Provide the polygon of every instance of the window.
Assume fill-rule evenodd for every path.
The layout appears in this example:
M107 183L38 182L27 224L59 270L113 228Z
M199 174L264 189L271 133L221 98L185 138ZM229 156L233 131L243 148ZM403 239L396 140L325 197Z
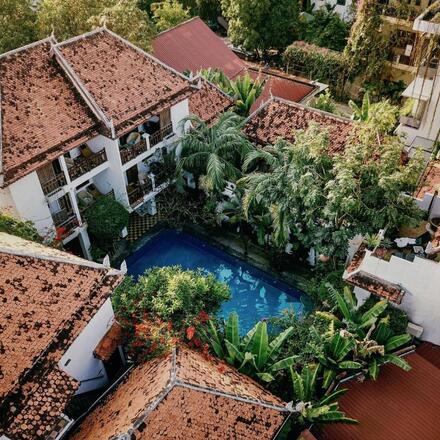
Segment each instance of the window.
M337 5L345 6L346 4L346 0L337 0Z

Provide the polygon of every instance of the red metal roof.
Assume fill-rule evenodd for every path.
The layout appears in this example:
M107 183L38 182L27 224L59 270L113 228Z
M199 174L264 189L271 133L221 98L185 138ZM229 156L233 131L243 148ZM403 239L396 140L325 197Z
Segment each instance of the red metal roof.
M325 440L410 440L418 439L429 440L440 440L440 425L439 421L440 409L440 370L431 363L415 352L405 358L412 365L412 371L406 372L393 365L389 364L383 367L376 382L369 380L363 383L354 380L342 385L349 390L339 401L341 410L348 416L358 420L360 425L350 425L338 424L326 426L324 432L318 438Z
M299 102L317 88L311 84L296 80L290 76L268 72L258 72L258 67L247 63L241 59L226 45L224 41L211 30L198 16L160 34L153 42L154 55L163 62L181 72L189 70L195 73L205 68L214 68L222 70L230 79L239 75L248 74L253 78L261 78L265 80L265 85L262 93L252 108L252 112L273 96L279 97L290 101Z
M195 72L205 68L214 68L221 69L228 77L233 78L246 69L245 63L231 50L227 46L222 39L217 36L198 16L160 34L153 42L153 47L154 55L163 62L181 72L188 70Z

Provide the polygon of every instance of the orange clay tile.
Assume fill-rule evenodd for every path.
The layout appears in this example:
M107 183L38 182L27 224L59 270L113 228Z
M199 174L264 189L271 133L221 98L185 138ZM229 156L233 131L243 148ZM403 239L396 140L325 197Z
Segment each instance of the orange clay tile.
M65 253L51 249L45 250L43 246L0 233L0 338L1 342L0 373L0 432L4 431L11 439L34 440L45 438L79 385L58 368L58 361L121 280L121 275L110 275L108 270L77 258Z
M118 133L125 123L165 102L184 99L180 96L186 92L195 92L189 81L163 65L153 58L138 50L105 29L76 39L62 43L57 46L74 71L98 105L113 123Z
M119 323L115 321L106 333L103 338L98 344L95 349L94 352L95 357L104 361L109 360L112 355L118 347L118 346L122 344L123 334L122 328Z
M269 101L249 118L244 129L249 139L259 144L273 144L278 138L282 138L292 142L294 139L294 131L307 129L310 123L313 122L328 130L330 139L329 152L333 154L338 153L343 151L348 138L354 127L352 122L320 111L276 98Z
M430 162L427 167L420 184L415 194L416 198L422 199L425 194L434 194L435 192L440 190L440 160L435 160Z
M272 439L281 427L288 414L283 402L265 390L255 382L219 360L208 360L200 354L185 348L178 348L167 356L149 361L135 368L111 395L107 396L103 402L84 420L76 433L72 436L72 440L90 440L95 439L106 440L130 432L137 440L149 440L226 439Z
M198 116L207 123L214 122L220 114L226 111L233 106L233 100L230 98L216 87L207 81L202 79L200 90L189 98L189 107L190 113Z
M1 119L3 155L3 171L7 182L11 182L33 170L66 151L78 145L96 134L97 121L91 112L50 54L51 41L45 40L28 48L0 58Z

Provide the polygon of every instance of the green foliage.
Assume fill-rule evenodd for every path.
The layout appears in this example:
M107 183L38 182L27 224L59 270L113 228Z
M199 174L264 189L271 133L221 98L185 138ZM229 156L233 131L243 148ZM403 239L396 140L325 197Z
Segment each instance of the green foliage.
M173 27L189 19L190 17L190 13L189 9L185 9L179 1L175 0L165 0L158 2L151 4L151 8L153 19L156 25L157 30L161 32Z
M270 49L282 50L295 39L295 33L297 28L298 18L298 6L296 1L288 0L221 0L221 4L224 17L228 20L228 36L234 45L243 47L248 50L257 52L260 56L264 56Z
M137 0L42 0L38 9L37 27L40 37L45 37L54 32L57 39L62 40L81 34L104 24L110 29L147 51L151 48L151 40L155 34L147 13L138 8Z
M387 99L393 104L398 104L401 98L402 92L405 90L406 86L405 82L401 80L397 81L388 80L380 78L379 80L367 82L369 83L364 83L363 87L365 91L368 91L373 101L377 101L383 99Z
M105 26L112 31L125 38L132 43L146 51L152 50L151 42L155 35L155 31L147 13L139 9L135 0L124 1L120 0L110 6L105 8L97 15L88 19L88 24L93 27Z
M342 51L345 47L349 33L350 28L350 24L341 19L339 15L334 11L334 7L326 6L328 7L323 7L314 12L310 15L310 19L306 20L301 20L299 39L315 45L337 51Z
M24 239L40 243L42 242L42 237L38 233L35 227L31 221L24 221L18 220L7 214L0 211L0 231L12 235L17 236Z
M362 77L363 81L370 81L378 79L387 56L388 45L383 35L379 30L382 24L382 20L381 16L382 10L382 3L378 0L365 0L359 3L355 22L352 27L347 45L344 52L347 62L349 75L353 78L358 76Z
M287 48L283 55L284 63L288 69L299 72L315 80L325 82L329 84L333 90L334 94L338 96L342 94L342 90L345 83L346 73L347 68L345 58L341 53L320 47L300 41L296 41Z
M386 315L388 318L388 324L390 328L394 335L405 333L406 331L409 320L407 314L403 311L390 305L386 310ZM379 300L372 294L360 308L359 311L362 313L374 306Z
M202 77L215 84L224 92L230 96L235 102L234 111L241 116L247 116L249 113L252 106L263 91L264 86L264 82L252 79L249 75L240 76L234 80L229 79L223 72L217 69L208 68L200 71Z
M285 358L280 358L281 348L294 329L289 327L270 340L267 330L267 323L263 321L258 322L244 337L240 337L239 324L239 319L237 313L232 313L226 322L223 331L219 331L216 327L214 323L210 320L206 337L217 357L225 360L230 364L236 367L240 371L263 382L269 383L275 379L275 374L279 371L288 368L295 363L297 356L292 356Z
M295 408L299 413L299 420L301 424L312 423L318 424L333 423L337 422L339 423L358 424L356 420L345 417L345 414L339 410L337 399L348 391L345 389L340 389L327 394L321 398L317 398L317 386L319 370L319 366L310 364L304 367L300 374L291 367L291 377L294 401L297 402Z
M119 235L122 229L128 225L129 218L129 214L124 206L111 197L100 197L85 212L85 216L88 226L88 231L93 237L97 245L104 250L109 251L112 249L113 242Z
M331 91L328 89L323 93L322 93L312 101L311 106L311 107L324 111L331 113L335 113L336 111L336 106L335 102L332 97Z
M191 122L194 128L185 134L181 139L182 147L181 158L177 168L179 174L184 170L190 171L199 176L205 174L208 186L215 192L220 192L224 189L227 180L234 181L241 176L240 169L242 158L253 148L241 130L242 119L234 113L227 112L221 115L215 124L209 125L196 116L191 116L185 119L183 123Z
M0 53L6 52L24 45L31 43L37 39L35 28L36 14L32 7L33 2L30 0L0 0Z
M142 318L152 321L156 319L170 323L179 330L193 324L194 319L202 312L210 314L217 311L222 302L230 298L229 286L220 282L212 275L207 275L201 271L184 270L178 266L168 266L168 267L148 269L136 282L128 276L124 281L115 291L112 298L114 308L117 315L127 319Z
M363 242L369 250L373 250L375 248L380 245L381 241L382 241L380 236L377 234L365 234L363 241Z

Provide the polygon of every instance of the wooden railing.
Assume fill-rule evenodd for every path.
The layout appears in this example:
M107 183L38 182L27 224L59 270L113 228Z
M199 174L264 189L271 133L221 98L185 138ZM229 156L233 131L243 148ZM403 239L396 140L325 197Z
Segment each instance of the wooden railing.
M52 214L52 218L54 223L57 228L61 228L62 227L66 229L66 231L69 231L75 227L78 226L78 220L74 212L73 211L64 209L64 210L57 212L59 213Z
M153 192L153 187L151 181L147 183L142 185L141 184L137 185L133 188L128 189L128 196L129 202L131 207L134 207L140 203L143 199L144 195L149 194L152 190Z
M164 138L172 133L173 133L173 128L171 123L170 123L151 135L150 136L150 147L152 147L156 145L161 142Z
M104 149L88 157L80 157L75 159L75 164L68 168L69 174L72 180L73 180L90 171L106 161L107 159L106 154Z
M67 184L67 182L64 173L61 173L48 180L41 182L41 186L44 194L47 195L52 193L63 186Z
M147 139L141 139L137 144L133 145L124 145L120 150L121 160L123 164L124 164L135 158L141 154L149 149L150 147L149 143Z

